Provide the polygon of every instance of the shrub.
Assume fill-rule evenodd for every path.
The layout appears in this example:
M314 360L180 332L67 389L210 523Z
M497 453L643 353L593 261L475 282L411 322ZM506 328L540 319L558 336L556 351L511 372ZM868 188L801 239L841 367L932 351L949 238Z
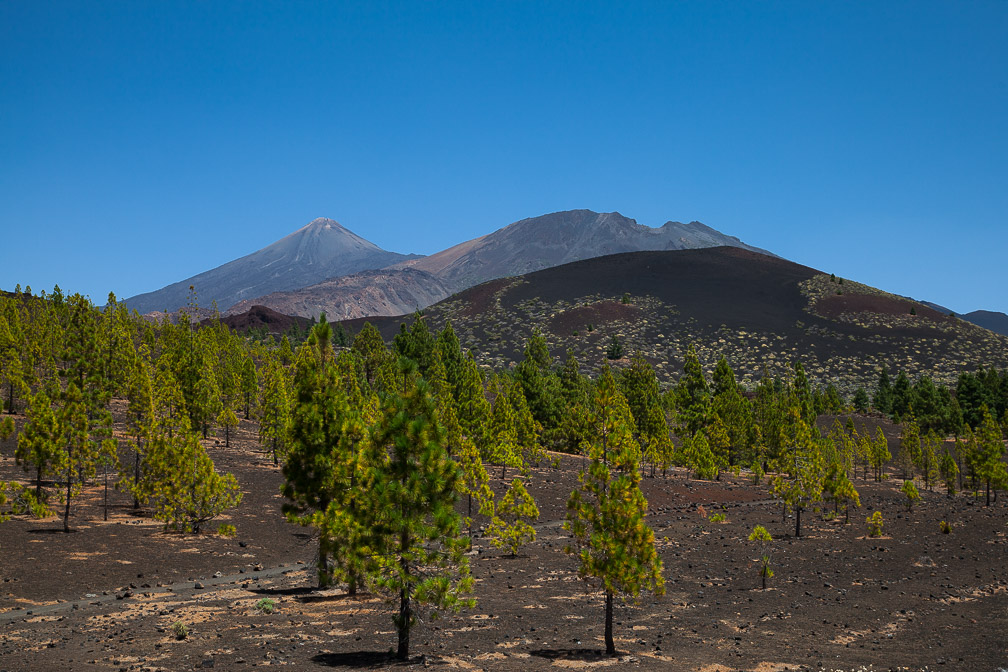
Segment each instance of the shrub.
M769 568L770 558L770 554L769 549L772 538L769 532L761 525L756 525L748 538L751 541L757 541L760 545L760 574L762 582L762 589L765 590L767 578L773 578L774 572Z
M630 303L630 297L629 293L624 293L621 299L621 303L625 305Z
M255 605L256 610L264 614L272 614L276 609L276 601L270 598L262 598Z
M908 511L912 509L913 504L921 498L917 489L913 481L908 480L902 485L901 492L907 497L907 507Z
M716 513L711 515L709 519L711 523L723 523L727 522L725 514L721 513Z
M45 498L44 490L42 498L36 498L33 490L18 483L11 483L11 512L17 515L30 514L33 518L40 519L55 515L55 512L48 507Z
M236 534L236 529L234 525L228 524L220 524L217 530L217 534L224 537L234 537Z
M189 633L187 626L181 621L176 621L171 627L172 632L176 639L180 640L184 640L188 637Z
M949 534L951 531L951 525L949 521L941 520L940 523L940 529L943 534Z
M607 350L607 358L611 360L617 360L622 358L624 352L623 347L618 338L614 335L611 340Z
M879 537L882 535L883 523L883 519L880 511L874 511L872 515L865 519L868 525L869 531L868 533L870 537Z

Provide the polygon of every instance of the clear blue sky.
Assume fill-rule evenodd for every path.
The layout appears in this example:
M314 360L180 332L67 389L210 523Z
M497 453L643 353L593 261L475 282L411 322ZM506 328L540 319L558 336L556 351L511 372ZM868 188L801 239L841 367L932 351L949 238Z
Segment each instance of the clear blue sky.
M123 297L163 286L261 248L320 215L330 217L388 250L428 254L523 218L574 207L619 212L647 225L697 220L798 262L966 312L978 308L1008 311L1008 232L1008 3L1004 2L655 2L413 2L55 2L3 0L0 5L0 286L87 292L99 304L110 289Z

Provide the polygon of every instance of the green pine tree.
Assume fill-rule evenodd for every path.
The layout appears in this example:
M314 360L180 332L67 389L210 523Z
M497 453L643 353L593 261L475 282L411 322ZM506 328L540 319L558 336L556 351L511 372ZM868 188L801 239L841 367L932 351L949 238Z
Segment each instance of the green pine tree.
M455 612L475 602L464 596L472 591L473 583L467 559L468 539L460 533L460 517L454 508L457 497L456 483L460 476L458 467L443 448L443 431L437 422L434 402L426 382L420 381L401 395L388 395L383 415L373 431L369 501L369 531L375 567L371 571L370 579L374 586L399 601L398 613L394 620L398 633L397 657L403 661L409 657L410 634L420 609L427 606L437 615L441 611Z
M605 370L598 384L592 423L595 429L590 450L590 467L579 477L579 487L573 491L568 501L564 527L573 536L573 544L566 551L578 554L580 577L601 587L605 595L605 642L607 655L616 655L613 634L613 598L616 593L635 599L643 589L664 594L662 564L656 552L653 533L644 520L648 505L639 487L640 478L637 468L640 450L632 436L632 420L624 398L617 388L610 372Z

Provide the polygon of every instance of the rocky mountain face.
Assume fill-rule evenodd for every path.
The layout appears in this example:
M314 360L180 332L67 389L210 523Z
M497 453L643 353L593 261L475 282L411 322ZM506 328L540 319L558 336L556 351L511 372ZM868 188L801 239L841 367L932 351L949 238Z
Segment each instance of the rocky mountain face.
M279 313L304 317L318 317L323 311L331 321L374 316L390 316L407 314L435 303L450 294L447 286L436 277L423 271L408 268L365 271L331 279L305 288L284 292L276 292L250 300L240 301L225 312L230 316L244 313L256 305L266 306Z
M187 304L190 284L194 287L200 306L210 306L215 300L221 311L239 302L276 292L301 288L319 283L327 279L384 267L413 257L387 251L358 236L331 219L318 218L291 234L258 251L158 290L125 299L126 306L142 313L165 310L172 312Z
M125 300L128 306L144 313L157 310L173 311L187 302L189 284L194 286L201 306L209 306L213 300L228 315L239 314L258 304L285 314L316 318L323 310L332 319L400 315L422 309L457 292L487 280L524 274L580 260L624 252L693 249L724 245L769 254L697 222L685 223L669 222L657 229L642 225L618 213L598 213L588 210L571 210L520 220L482 237L467 241L427 257L407 256L382 250L331 220L321 218L260 251L162 289Z
M624 252L678 250L723 246L737 247L766 254L770 253L743 243L737 238L725 235L698 222L686 224L671 221L658 228L648 227L618 213L598 213L588 210L574 210L554 213L518 221L487 235L465 242L433 255L397 265L425 271L437 276L455 292L491 279L523 274L585 259Z

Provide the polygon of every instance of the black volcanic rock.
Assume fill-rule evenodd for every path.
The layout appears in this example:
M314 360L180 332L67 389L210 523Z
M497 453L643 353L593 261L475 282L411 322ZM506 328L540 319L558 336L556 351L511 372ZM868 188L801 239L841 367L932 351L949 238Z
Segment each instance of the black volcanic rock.
M155 291L135 296L125 300L128 307L143 313L162 310L172 312L186 304L190 285L194 286L200 306L210 306L214 300L221 311L243 300L255 298L273 292L295 289L318 283L329 278L387 266L413 257L384 250L351 232L331 219L319 218L280 240L256 252Z

